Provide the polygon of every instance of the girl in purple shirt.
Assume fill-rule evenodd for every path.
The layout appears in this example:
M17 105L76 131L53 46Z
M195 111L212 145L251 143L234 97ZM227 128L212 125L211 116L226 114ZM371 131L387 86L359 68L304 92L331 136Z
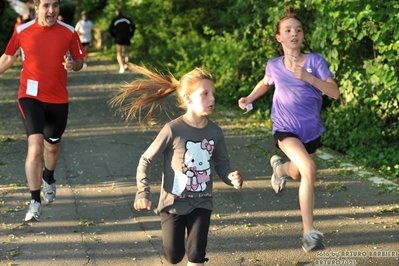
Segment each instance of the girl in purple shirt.
M322 146L320 137L324 129L320 117L322 102L322 93L337 100L340 95L339 89L324 58L317 54L311 53L302 53L301 48L304 39L304 35L301 21L293 11L293 7L289 6L285 15L277 24L275 37L282 47L281 56L268 61L264 78L258 83L250 94L246 97L239 99L238 103L240 108L244 109L255 100L263 95L274 85L275 89L271 114L273 125L273 134L276 141L276 146L283 151L290 161L284 163L281 157L277 155L272 156L270 161L273 171L271 182L275 193L280 193L284 188L288 176L295 180L300 180L299 195L300 207L303 224L303 248L306 252L324 249L323 234L313 227L314 191L314 185L316 177L316 167L313 159L317 148Z

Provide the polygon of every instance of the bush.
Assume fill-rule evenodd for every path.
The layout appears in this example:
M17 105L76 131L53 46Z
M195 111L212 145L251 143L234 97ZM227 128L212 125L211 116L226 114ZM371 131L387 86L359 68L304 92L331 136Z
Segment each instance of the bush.
M14 27L15 22L16 24L16 18L18 15L14 10L10 8L6 8L3 13L0 25L0 33L1 31L0 38L0 45L1 55L4 52L8 42L10 39L13 33Z
M335 75L341 91L341 100L337 101L325 98L322 115L326 129L323 139L325 144L351 157L359 163L379 170L395 179L398 171L395 163L399 158L394 151L398 149L398 113L399 89L397 85L398 67L399 29L396 25L399 6L395 1L369 0L363 1L361 5L355 1L324 1L308 0L295 3L295 8L303 23L306 38L313 51L325 57ZM211 4L206 0L182 4L178 1L165 2L156 0L149 3L138 5L136 10L150 14L144 18L153 23L140 25L140 30L143 37L140 47L145 49L146 58L156 58L161 69L167 68L173 73L181 74L196 66L203 66L209 69L216 78L217 94L217 102L237 109L237 100L251 91L264 74L265 65L268 59L276 56L275 25L286 10L291 1L227 1L226 5L221 5L221 1L212 1L212 5L220 8L213 12L206 10L206 18L199 12ZM256 108L262 108L260 118L265 119L269 114L272 96L266 96L256 102Z

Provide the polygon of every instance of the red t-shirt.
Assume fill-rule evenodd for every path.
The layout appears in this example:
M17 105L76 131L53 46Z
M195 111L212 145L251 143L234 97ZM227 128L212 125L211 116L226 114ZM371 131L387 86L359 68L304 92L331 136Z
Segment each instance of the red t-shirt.
M34 98L47 103L68 103L67 78L67 72L63 67L64 57L69 50L73 59L80 59L86 56L78 35L72 26L59 21L50 27L44 27L39 24L36 19L17 27L5 50L5 54L10 55L14 55L21 49L22 66L18 98Z

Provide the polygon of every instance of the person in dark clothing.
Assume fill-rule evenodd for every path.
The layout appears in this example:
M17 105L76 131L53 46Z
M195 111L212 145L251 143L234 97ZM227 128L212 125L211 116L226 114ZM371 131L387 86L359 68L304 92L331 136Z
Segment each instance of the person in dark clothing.
M129 50L131 42L131 39L134 35L136 29L135 25L128 17L124 16L121 10L117 10L115 13L116 15L109 25L109 32L115 41L117 54L117 60L120 68L118 73L124 73L127 68L127 65L129 61Z

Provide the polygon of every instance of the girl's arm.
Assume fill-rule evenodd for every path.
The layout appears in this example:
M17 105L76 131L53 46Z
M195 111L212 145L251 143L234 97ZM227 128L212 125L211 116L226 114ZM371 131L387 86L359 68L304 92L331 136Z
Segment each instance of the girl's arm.
M134 208L137 210L144 209L151 209L152 201L152 197L150 189L150 174L153 163L163 154L168 144L171 134L170 127L165 125L161 131L160 131L155 139L141 157L139 163L137 167L136 177L137 187L137 191L134 204Z
M268 86L269 77L265 75L263 79L260 81L258 83L250 94L246 97L240 98L238 102L239 107L244 110L245 108L246 110L246 105L250 104L263 95L273 86L269 85Z
M338 86L332 77L327 78L325 81L321 80L314 76L312 76L312 77L308 83L315 87L321 91L328 96L331 97L335 99L339 99L340 95L340 92Z
M224 137L222 130L220 128L220 136L212 156L212 160L215 166L215 170L220 179L222 179L224 183L237 189L240 189L242 186L242 177L238 171L232 171Z
M299 65L296 65L294 70L294 74L296 78L303 81L308 83L318 89L323 93L332 98L337 99L340 97L340 92L338 86L332 77L329 77L324 81L311 74L308 73L304 68Z
M142 209L146 209L151 210L152 204L152 198L150 190L149 173L151 166L151 160L149 160L142 155L139 164L137 168L137 172L136 176L137 184L138 191L137 191L135 200L133 205L135 209L139 211Z

